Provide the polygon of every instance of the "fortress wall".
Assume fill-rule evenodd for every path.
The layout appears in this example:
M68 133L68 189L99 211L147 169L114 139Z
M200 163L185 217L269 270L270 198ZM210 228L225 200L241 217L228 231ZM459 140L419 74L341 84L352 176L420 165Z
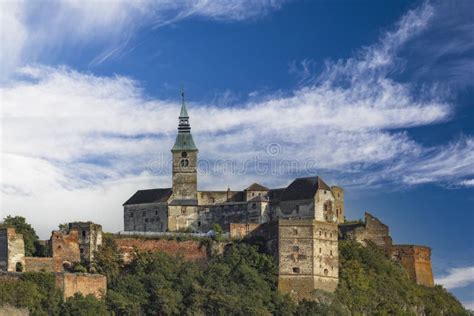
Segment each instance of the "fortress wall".
M293 298L298 301L304 299L312 299L312 291L315 289L321 289L330 292L334 292L338 283L338 239L337 224L306 219L307 220L280 220L278 228L278 264L279 268L278 285L279 291L285 294L289 294Z
M125 262L129 262L131 259L135 250L142 251L161 251L171 256L182 256L187 260L198 262L207 262L208 256L206 246L201 246L199 241L192 240L190 241L182 241L159 239L122 238L116 238L115 241L118 247L123 254Z
M365 222L339 226L340 232L343 238L353 240L358 242L365 246L368 241L375 243L378 246L384 249L387 253L390 251L392 244L392 240L389 234L389 227L383 223L375 217L370 214L366 212L365 215Z
M54 271L59 272L63 271L63 264L70 264L78 262L81 262L81 257L79 245L79 238L77 229L72 229L67 233L60 231L53 231L51 238L51 244L52 256L54 264Z
M27 272L38 272L42 271L47 272L56 272L55 268L54 259L51 257L25 257L25 266L24 271Z
M434 286L434 281L431 262L431 250L429 247L414 245L393 245L391 252L391 259L401 264L408 274L411 279L418 284L431 287Z
M107 281L105 276L100 274L66 273L63 273L56 275L56 286L63 291L63 300L73 296L76 293L80 293L85 296L91 294L98 298L106 297L105 296L107 288Z

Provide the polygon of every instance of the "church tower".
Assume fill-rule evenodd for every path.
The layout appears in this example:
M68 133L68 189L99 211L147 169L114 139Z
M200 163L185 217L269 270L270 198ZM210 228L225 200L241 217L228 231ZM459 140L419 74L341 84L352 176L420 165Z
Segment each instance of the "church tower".
M191 132L191 128L189 122L189 118L184 100L184 92L182 92L182 105L179 119L178 132L174 146L171 150L172 154L173 192L173 201L180 204L182 203L190 205L197 204L197 158L198 150L194 143Z

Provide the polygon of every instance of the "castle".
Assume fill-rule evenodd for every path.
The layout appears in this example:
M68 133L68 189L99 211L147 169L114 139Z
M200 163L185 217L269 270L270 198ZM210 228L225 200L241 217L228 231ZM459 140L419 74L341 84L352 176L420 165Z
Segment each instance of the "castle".
M334 291L338 282L338 223L344 222L344 193L342 188L335 186L330 187L319 177L297 178L285 188L270 189L257 183L252 184L242 191L198 191L198 176L197 169L198 149L194 142L189 121L189 117L183 97L176 140L171 150L172 158L172 188L163 188L144 190L139 190L124 203L124 230L131 232L177 232L181 231L208 232L217 223L228 232L232 224L262 224L278 222L278 252L280 275L280 288L285 292L303 290L308 293L314 289Z
M176 139L171 151L172 157L172 187L140 190L135 193L123 204L124 230L130 233L157 232L194 232L205 233L211 230L215 224L219 224L232 238L241 238L252 234L265 236L266 241L274 244L272 252L278 262L278 290L299 300L304 298L311 299L313 291L317 289L332 292L337 288L339 273L338 244L339 239L351 239L365 245L369 241L380 247L396 262L400 263L414 282L427 286L433 286L433 277L431 269L430 248L416 245L393 245L387 227L367 212L365 222L345 223L344 204L344 191L341 187L328 185L318 176L294 179L287 187L270 189L255 182L242 191L199 191L197 166L198 149L193 140L188 114L183 96Z

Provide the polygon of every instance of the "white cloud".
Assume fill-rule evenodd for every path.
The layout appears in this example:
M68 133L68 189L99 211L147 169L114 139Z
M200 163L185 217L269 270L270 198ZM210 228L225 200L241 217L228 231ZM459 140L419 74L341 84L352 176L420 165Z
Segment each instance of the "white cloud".
M442 285L448 289L452 289L464 287L470 284L474 283L474 266L469 267L457 268L450 269L448 275L436 279L436 283Z
M425 126L449 120L453 114L453 105L444 101L434 92L415 96L409 83L402 84L390 78L390 74L397 66L397 49L426 27L432 13L432 7L426 5L408 13L393 31L387 33L377 44L365 48L350 59L326 63L326 71L288 95L268 95L261 100L228 108L207 104L189 103L193 134L202 158L212 162L226 159L239 169L259 157L281 164L287 161L297 162L300 169L305 169L311 162L311 169L328 175L339 184L359 187L380 185L387 182L408 184L433 183L456 184L474 176L474 138L467 136L443 145L428 148L410 138L406 129L416 126ZM16 80L11 80L1 88L2 145L1 150L1 211L27 216L45 237L52 228L49 223L81 219L90 219L104 224L107 230L116 231L121 229L121 205L136 189L170 186L169 164L170 150L175 136L179 106L177 102L150 99L137 82L124 76L104 77L78 72L65 67L34 66L21 67ZM259 181L270 186L286 185L296 172L291 171L262 174L250 163L241 175L216 171L200 175L200 188L221 189L231 185L233 189L241 189L252 182ZM100 22L107 24L121 16L120 9L112 9L117 13ZM278 144L278 155L272 156L267 151L269 144ZM86 34L92 22L84 22L77 32ZM224 13L212 14L202 9L195 9L214 18L221 17ZM305 81L310 74L306 64Z
M68 48L74 50L87 44L99 51L98 55L90 64L98 64L122 52L128 47L128 43L136 31L143 27L158 27L179 21L189 17L195 16L222 21L239 21L255 18L266 14L281 7L284 0L265 0L261 1L243 0L212 1L208 0L162 0L158 1L148 0L129 1L123 0L101 1L65 1L53 0L46 3L42 2L20 1L9 1L0 3L0 37L1 41L0 52L2 58L0 63L1 73L0 79L5 80L15 71L16 67L33 62L41 62L60 51Z
M458 183L462 186L469 187L474 187L474 179L465 179L467 180L463 180Z

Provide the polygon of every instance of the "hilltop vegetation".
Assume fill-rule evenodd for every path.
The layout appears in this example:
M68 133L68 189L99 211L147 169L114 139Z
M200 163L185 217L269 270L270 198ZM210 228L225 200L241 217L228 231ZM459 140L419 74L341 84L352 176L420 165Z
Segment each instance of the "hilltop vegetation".
M98 300L92 296L84 297L79 294L62 303L60 292L54 287L54 277L47 273L23 273L19 280L7 280L0 282L0 306L8 305L28 308L32 315L271 315L461 315L470 315L455 298L440 286L429 288L414 284L400 266L388 260L383 252L373 245L364 248L355 242L343 241L339 242L340 262L340 283L335 294L315 291L317 302L304 301L297 305L277 291L277 268L272 257L258 252L257 247L246 243L236 243L222 254L212 257L207 265L190 262L158 252L154 253L138 253L128 265L124 264L114 240L110 235L105 235L102 248L96 255L93 269L107 276L108 282L108 291L104 300Z

